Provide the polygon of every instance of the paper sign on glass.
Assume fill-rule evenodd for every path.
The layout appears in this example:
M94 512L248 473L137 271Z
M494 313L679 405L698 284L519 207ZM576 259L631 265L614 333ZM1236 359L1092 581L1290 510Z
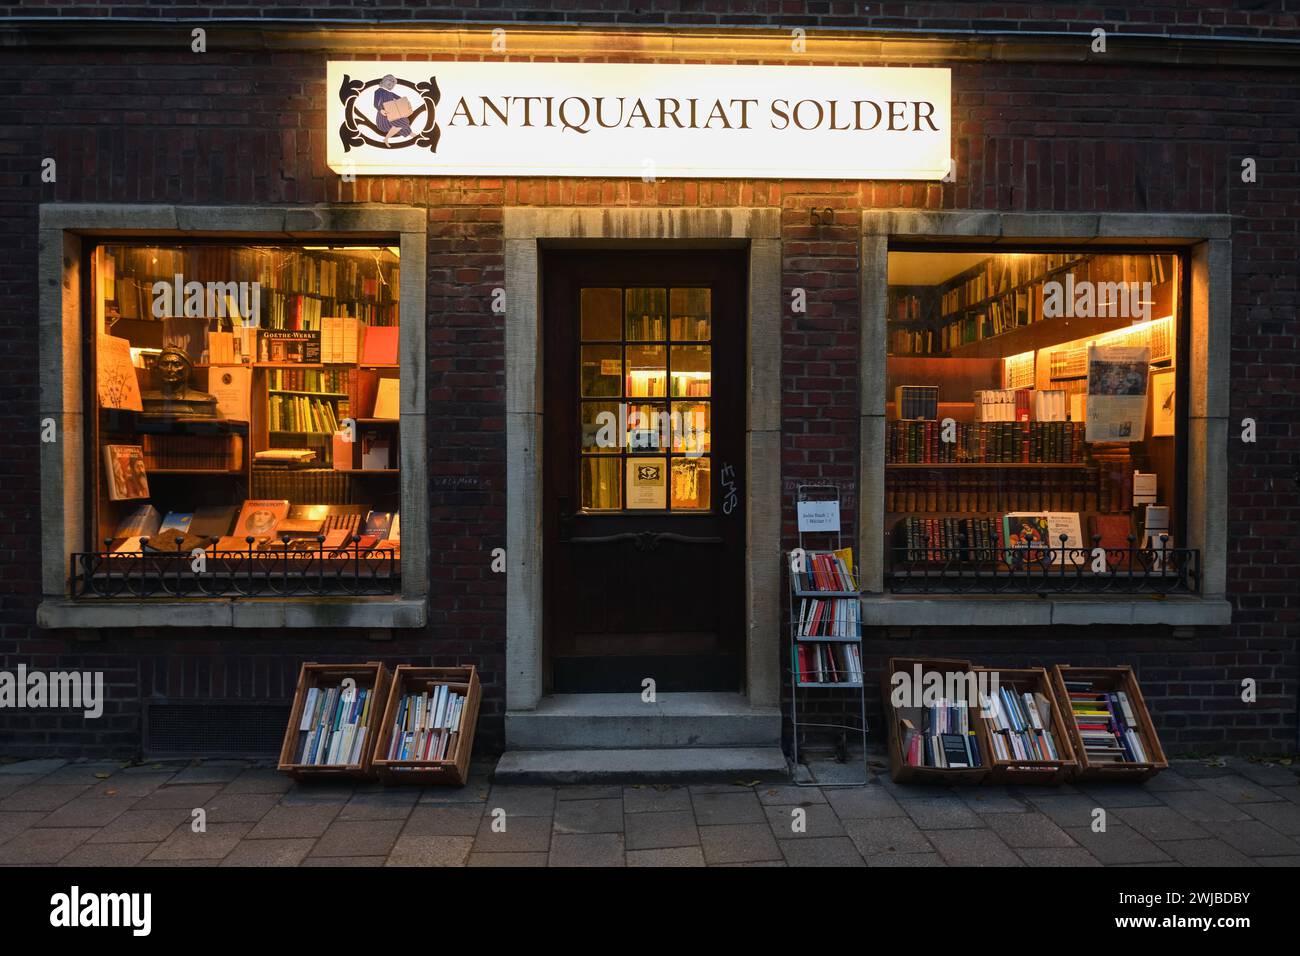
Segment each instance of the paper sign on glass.
M816 532L840 532L840 507L838 501L801 501L797 503L798 513L798 528L801 533Z

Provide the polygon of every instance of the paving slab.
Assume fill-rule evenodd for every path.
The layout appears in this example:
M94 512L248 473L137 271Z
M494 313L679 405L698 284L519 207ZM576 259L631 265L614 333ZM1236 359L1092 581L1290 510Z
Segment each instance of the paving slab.
M340 857L351 856L388 855L402 829L403 821L394 820L341 821L336 819L319 839L311 852L311 856Z
M188 766L177 772L172 782L176 784L228 784L242 775L246 768L246 764L242 762L205 762Z
M314 839L322 836L339 813L340 808L334 805L318 806L295 806L287 807L282 805L271 808L248 833L249 839L286 839L295 838Z
M59 861L58 865L64 867L129 867L136 866L158 847L158 843L93 843L87 842L78 847Z
M1156 792L1168 790L1191 789L1196 789L1202 784L1196 779L1188 778L1171 769L1164 769L1139 785L1148 792Z
M226 784L223 793L285 793L294 787L294 780L286 774L273 770L262 768L248 768Z
M1108 809L1134 807L1158 806L1162 805L1156 793L1147 790L1139 783L1130 783L1083 782L1076 786L1082 795L1096 806Z
M0 865L43 865L56 863L73 850L82 844L97 832L94 828L32 828L15 835L0 846Z
M314 841L310 839L264 839L260 840L241 840L222 861L220 865L224 867L241 866L266 867L275 866L296 866L303 862L312 848Z
M385 864L389 866L441 867L457 867L465 865L475 840L468 836L458 836L410 835L403 833L394 844Z
M687 788L681 786L663 785L634 785L623 788L624 811L628 814L643 812L688 811L692 810L691 794Z
M699 835L704 861L711 865L724 863L753 862L763 860L779 860L783 858L779 846L766 822L758 824L736 824L699 827Z
M921 829L938 829L979 828L985 826L984 821L957 798L951 797L944 799L910 800L902 803L904 810Z
M1110 815L1141 833L1148 838L1159 842L1173 840L1205 838L1209 835L1204 829L1177 810L1163 806L1126 808L1112 811ZM1175 793L1166 793L1163 797L1175 796Z
M702 867L706 865L701 847L679 847L660 849L625 851L626 865L630 867Z
M479 827L483 820L483 809L477 805L453 805L433 806L417 805L406 818L402 834L412 836L467 836L472 837L478 833Z
M617 784L597 785L585 786L579 785L564 787L557 790L557 801L577 801L621 798L623 787Z
M88 785L81 784L48 785L41 783L27 786L0 800L0 812L29 811L40 811L51 812L68 803L88 790Z
M1025 813L1031 809L1024 798L1005 787L992 786L975 788L957 794L967 808L978 813Z
M937 851L951 866L1001 867L1023 866L1023 862L996 833L989 830L961 829L957 830L929 830L926 835Z
M45 816L39 825L43 827L103 827L131 808L136 801L135 798L121 797L81 796L72 800Z
M696 822L699 826L730 824L763 823L766 819L763 806L754 792L747 790L743 792L692 793L692 801Z
M222 789L218 784L204 785L174 786L167 785L160 787L137 801L132 809L191 809L202 807L216 796Z
M209 824L204 832L194 832L190 826L179 827L145 858L154 861L173 861L184 860L219 861L227 855L252 828L252 823Z
M1213 794L1223 800L1233 804L1282 801L1283 797L1263 784L1256 783L1247 778L1234 775L1227 777L1201 778L1198 782L1200 788Z
M700 839L693 813L688 810L644 813L629 813L625 815L626 849L631 850L656 849L700 845Z
M0 845L14 836L34 826L47 815L44 811L12 811L8 812L0 812Z
M1142 863L1155 863L1169 861L1171 857L1139 832L1115 820L1110 820L1105 832L1097 832L1088 827L1066 827L1066 832L1083 848L1105 865L1120 865Z
M467 865L471 867L547 867L549 860L549 852L470 852Z
M552 818L532 816L506 817L504 831L492 830L493 820L490 814L483 817L473 841L475 852L532 852L549 851L552 832Z
M88 842L94 844L134 843L139 842L158 843L164 840L181 825L189 822L192 818L189 810L181 808L173 809L145 810L131 809L119 816L106 826L99 829Z
M1200 822L1207 821L1245 821L1250 819L1249 815L1241 808L1206 790L1176 791L1163 792L1158 795L1163 804L1175 810L1188 820Z
M1300 836L1300 804L1276 802L1278 803L1259 803L1242 805L1242 809L1251 817L1260 821L1287 836Z
M1261 786L1300 786L1300 776L1293 767L1276 764L1251 761L1244 761L1235 768L1240 775Z
M1026 797L1034 809L1047 816L1060 826L1067 828L1077 826L1091 826L1098 806L1095 801L1081 794L1067 795L1053 795L1033 793L1027 793Z
M1025 863L1030 866L1063 867L1099 867L1103 865L1086 850L1077 846L1071 847L1021 848L1015 850Z
M356 790L354 783L333 781L327 783L299 784L283 794L280 801L280 807L323 807L332 806L340 809L350 801Z
M223 790L202 806L206 812L208 822L258 822L278 804L279 794L271 793L239 793L229 794Z
M806 806L815 803L827 803L827 797L820 788L789 785L762 785L753 789L760 802L766 806ZM854 788L828 788L832 790L848 790Z
M764 807L767 820L778 840L801 839L815 839L845 835L844 827L829 804L815 804L808 807L795 808L787 807ZM796 820L795 810L802 816L802 829L795 829Z
M622 833L601 832L597 833L556 833L552 836L548 864L553 867L607 867L624 865L624 837Z
M871 854L865 858L868 867L946 867L947 863L936 852L914 853L886 853Z
M1209 867L1219 867L1223 866L1244 867L1255 865L1250 859L1238 850L1221 840L1215 839L1191 839L1160 842L1159 847L1184 866Z
M303 867L324 867L328 868L349 867L384 867L387 862L386 857L378 856L331 858L307 856L299 865Z
M420 795L420 789L403 787L374 791L356 791L339 813L339 820L363 821L368 820L405 820L416 805Z
M67 764L45 776L42 782L49 785L72 784L84 784L93 785L102 780L107 780L120 772L123 766L121 761L76 761Z
M844 836L818 837L801 840L780 840L780 848L787 865L803 867L865 867L866 863L850 839Z
M901 804L882 787L874 785L857 788L841 788L827 789L824 793L827 800L840 820L861 819L875 819L903 816L907 815Z
M880 854L931 853L934 849L923 831L907 816L874 820L846 820L842 826L861 854L868 859Z
M1212 835L1250 857L1255 858L1269 856L1287 856L1300 855L1300 842L1281 834L1276 830L1257 820L1252 819L1244 822L1205 822L1201 824Z
M1078 846L1073 839L1060 827L1049 818L1039 813L1009 814L992 813L981 816L996 834L1009 846L1015 849L1030 848L1069 848Z
M622 833L624 829L623 801L620 796L615 798L557 802L553 823L554 834L589 834Z
M487 801L491 787L487 780L474 781L470 780L462 787L440 786L430 786L423 789L418 799L417 804L483 804Z
M489 813L498 809L504 810L508 817L548 817L553 814L556 801L554 788L548 787L494 785L489 792L487 803Z
M152 794L171 780L172 774L154 772L150 773L130 774L120 772L106 779L94 781L86 792L86 796L144 797Z

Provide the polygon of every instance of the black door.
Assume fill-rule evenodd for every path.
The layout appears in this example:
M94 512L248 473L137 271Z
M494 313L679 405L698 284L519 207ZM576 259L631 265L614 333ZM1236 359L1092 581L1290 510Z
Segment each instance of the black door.
M659 691L739 690L743 668L745 523L743 494L746 411L746 258L742 251L600 252L565 250L544 253L544 573L548 689L552 692L639 692L649 677Z

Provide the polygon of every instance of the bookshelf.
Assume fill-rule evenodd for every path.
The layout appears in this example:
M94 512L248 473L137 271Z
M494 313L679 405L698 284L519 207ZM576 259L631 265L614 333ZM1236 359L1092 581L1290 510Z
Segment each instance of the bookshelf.
M154 245L126 241L102 245L95 252L96 320L100 333L127 342L140 392L154 388L152 364L163 345L181 344L193 360L192 389L218 395L217 420L168 422L150 434L146 415L117 408L102 408L93 437L97 452L108 444L154 446L152 461L146 448L150 497L112 502L99 464L98 490L91 501L96 546L127 541L117 531L133 509L148 502L162 514L194 512L202 507L239 506L248 499L282 499L294 507L368 506L377 513L396 513L400 507L400 428L397 408L400 265L392 247L348 248L224 244ZM189 283L261 283L255 297L207 292L198 316L155 318L154 283L171 284L176 274ZM311 461L271 463L263 452L303 449L315 456ZM339 448L334 438L348 419L358 420L355 447ZM378 402L385 402L391 418L376 418ZM256 322L248 305L253 299L261 305ZM365 454L375 444L383 454Z
M426 784L463 786L467 780L481 698L481 687L475 667L427 667L402 664L395 669L374 753L374 768L384 783Z
M342 777L369 778L373 776L372 759L391 676L387 667L380 662L341 664L306 662L301 668L278 765L279 770L299 779Z
M804 532L801 527L798 549L788 554L791 660L791 715L793 731L793 761L798 768L800 744L807 729L837 733L840 759L848 760L849 734L860 735L863 752L863 777L860 781L822 782L795 779L797 784L811 786L858 786L867 783L865 687L860 608L860 591L851 548L843 548L837 524L835 532ZM832 503L839 514L839 497L837 488L806 485L797 489L798 502ZM846 691L849 696L838 701L847 711L840 721L824 715L837 699L802 701L810 692ZM816 540L824 540L829 547L818 551L809 546ZM801 712L816 707L815 717L801 719ZM851 723L847 709L852 705L857 723Z

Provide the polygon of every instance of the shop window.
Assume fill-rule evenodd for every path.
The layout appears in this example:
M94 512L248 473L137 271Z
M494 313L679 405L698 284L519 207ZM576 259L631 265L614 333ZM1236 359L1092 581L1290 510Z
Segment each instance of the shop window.
M884 520L885 586L893 592L984 593L1166 593L1197 590L1197 554L1185 545L1185 423L1180 346L1184 325L1183 258L1164 251L1100 253L1090 251L985 252L965 250L889 252L888 268Z
M94 414L87 429L87 541L73 561L73 594L77 597L240 596L398 593L400 580L399 317L400 256L397 247L107 241L89 251L93 289L85 320L95 375L86 379Z
M578 450L582 509L589 514L634 511L708 512L709 508L712 353L711 290L704 288L628 288L582 288L580 296L579 406L581 446Z

